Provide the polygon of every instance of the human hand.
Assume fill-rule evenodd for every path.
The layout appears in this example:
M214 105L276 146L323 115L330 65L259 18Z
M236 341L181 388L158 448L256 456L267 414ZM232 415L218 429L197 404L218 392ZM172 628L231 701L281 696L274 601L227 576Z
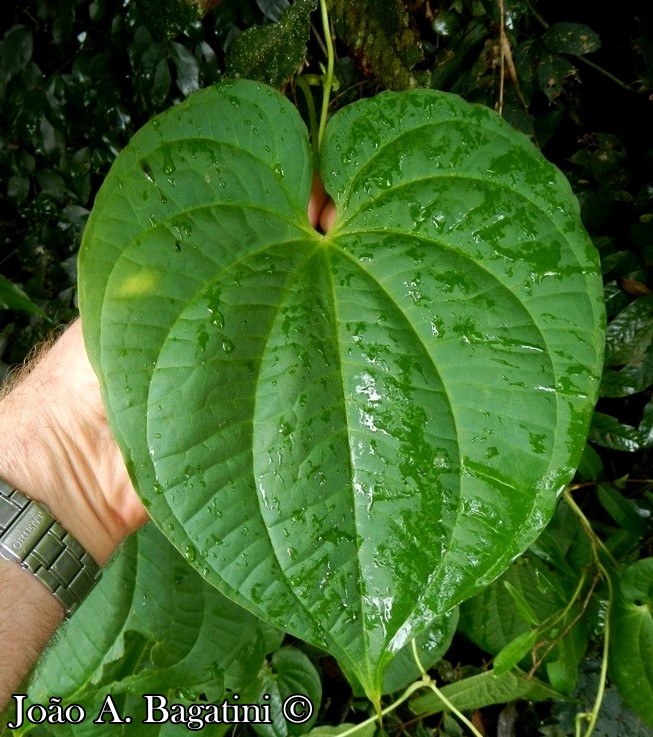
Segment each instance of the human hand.
M105 563L121 540L140 526L148 517L134 490L121 455L108 426L97 379L91 367L84 347L80 321L75 321L58 339L12 381L12 387L0 402L0 477L34 500L44 503L55 517L88 551L99 564Z
M335 206L333 202L326 193L318 173L314 172L313 178L311 195L308 207L308 215L310 223L314 228L319 229L324 233L328 232L335 222L336 214Z

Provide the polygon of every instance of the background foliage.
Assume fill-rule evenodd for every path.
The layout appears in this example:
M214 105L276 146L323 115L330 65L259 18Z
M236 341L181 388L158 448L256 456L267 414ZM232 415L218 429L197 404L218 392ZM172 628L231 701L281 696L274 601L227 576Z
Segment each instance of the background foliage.
M349 3L333 0L330 4L338 41L333 109L382 89L421 85L457 92L467 99L498 107L512 124L526 132L568 176L581 202L584 222L601 254L609 321L603 386L589 441L569 502L562 502L552 523L527 555L478 598L462 606L457 627L447 626L446 652L434 647L428 660L439 680L486 734L573 735L575 714L591 708L596 693L608 588L596 560L608 564L614 587L611 675L595 735L650 734L652 695L644 675L633 664L651 662L651 546L653 414L653 142L653 13L647 2L632 0L615 8L604 4L475 0ZM302 64L309 83L318 81L324 57L320 32L310 28L315 3L304 0L223 0L215 10L171 33L147 24L135 3L112 0L26 0L4 10L0 32L0 372L22 360L33 344L76 313L76 255L82 230L96 191L114 158L136 130L153 115L227 74L256 77L280 86L308 119L304 95L291 76ZM96 695L134 671L130 647L137 647L144 669L161 668L157 623L134 621L115 631L119 646L93 682ZM318 723L333 724L364 719L367 708L329 659L294 642L289 658L307 659L319 673L324 694ZM419 696L388 720L385 730L448 735L463 733L431 697ZM247 674L274 673L280 636L263 631L256 636L262 648ZM525 686L511 666L535 673L543 692ZM503 681L463 681L464 677L484 678L494 655L494 669L504 670ZM571 507L573 497L589 519L595 538L589 537ZM412 672L390 684L398 690L417 674ZM541 701L547 688L557 691L557 699Z

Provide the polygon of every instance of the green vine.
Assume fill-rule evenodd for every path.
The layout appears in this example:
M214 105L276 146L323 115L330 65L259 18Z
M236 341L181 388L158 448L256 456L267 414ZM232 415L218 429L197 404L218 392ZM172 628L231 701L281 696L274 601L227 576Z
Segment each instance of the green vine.
M324 49L327 59L327 67L321 76L313 74L304 74L295 76L295 83L302 93L306 103L309 119L309 126L314 166L317 170L320 149L324 133L328 120L328 112L331 94L334 83L334 48L330 28L330 23L325 0L320 0L321 15L323 24L325 45ZM317 85L322 86L323 92L320 119L318 124L317 112L311 88Z
M374 715L340 733L338 737L348 737L383 719L383 717L393 712L404 703L415 693L421 689L429 688L446 707L452 713L468 728L475 737L484 737L473 724L442 692L436 685L434 681L425 669L419 657L415 639L411 643L413 657L422 677L409 685L397 699L383 709L379 707Z
M306 102L309 118L309 127L311 135L311 142L313 157L314 167L317 167L319 151L319 136L316 109L309 82L306 75L298 75L295 80L297 86L303 94Z
M334 70L334 48L330 28L330 24L326 4L326 0L320 0L321 13L327 52L327 68L325 77L320 121L318 135L318 150L320 149L327 122L331 90L333 84Z
M595 729L605 693L609 660L610 634L610 620L614 597L614 591L611 577L601 560L599 551L603 552L613 564L617 565L610 552L594 531L589 521L573 498L571 492L572 487L568 487L564 493L564 499L579 520L590 542L594 562L600 576L604 578L608 592L608 597L605 611L603 644L599 685L593 707L590 712L581 712L576 716L575 737L591 737ZM587 721L587 729L583 734L582 730L584 721Z

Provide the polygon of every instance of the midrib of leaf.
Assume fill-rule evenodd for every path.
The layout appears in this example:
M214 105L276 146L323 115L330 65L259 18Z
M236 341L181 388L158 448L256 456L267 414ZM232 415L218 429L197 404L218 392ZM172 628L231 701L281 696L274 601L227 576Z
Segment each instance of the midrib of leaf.
M442 379L438 366L431 359L428 349L421 336L405 313L403 307L375 276L368 271L362 262L352 256L343 246L339 246L335 236L331 237L327 234L329 245L352 264L357 267L362 275L377 287L391 306L402 318L406 327L412 335L433 371L439 378L448 406L449 412L455 432L455 444L459 451L458 458L460 463L460 438L458 424L446 383ZM456 522L460 513L463 500L462 489L462 477L459 477L457 510L456 514ZM423 594L418 597L411 612L411 617L417 612L429 587L425 586ZM429 577L429 582L438 576L445 559ZM451 542L455 537L456 523L451 528L449 538ZM351 232L340 233L338 238L343 239L349 236ZM333 281L331 280L333 303L337 304L333 287ZM362 574L359 561L359 575L362 580ZM356 526L358 530L360 525L357 519ZM365 638L366 648L369 641ZM343 399L345 394L343 384ZM346 408L348 402L344 402Z
M363 539L361 532L361 524L357 512L353 488L354 472L355 467L353 457L353 450L351 444L351 434L348 429L352 426L350 418L343 379L343 359L337 327L339 322L338 315L338 305L333 278L333 271L330 265L327 246L333 247L333 240L326 235L325 239L326 243L323 252L323 256L333 310L333 319L331 325L334 343L338 348L337 352L338 360L338 373L341 379L339 385L341 390L342 406L347 428L347 442L349 449L348 463L349 469L349 476L352 482L350 486L351 506L354 516L354 527L358 534L358 539ZM360 556L358 556L356 561L358 576L358 585L361 619L363 625L369 618L361 586L363 578ZM368 691L370 685L374 683L374 676L369 671L369 638L367 634L368 628L363 626L363 646L365 654L365 663L364 668L369 682L364 685ZM349 662L348 654L345 650L344 661ZM358 672L359 677L363 674L360 668ZM356 670L358 664L352 663Z

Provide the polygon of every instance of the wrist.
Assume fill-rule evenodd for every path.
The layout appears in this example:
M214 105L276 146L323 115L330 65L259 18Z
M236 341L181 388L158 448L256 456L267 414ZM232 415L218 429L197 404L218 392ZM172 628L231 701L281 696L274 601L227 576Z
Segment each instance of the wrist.
M122 458L108 427L97 381L86 356L78 320L25 371L0 400L0 477L30 498L47 506L56 520L83 545L100 566L106 562L122 539L139 527L148 517L133 488Z
M39 418L29 418L14 405L12 400L8 398L0 402L0 478L25 496L47 507L51 514L89 553L99 565L103 565L110 557L123 536L106 521L112 514L105 508L91 470L83 457L77 458L77 450L72 451L65 439L66 434L46 420L46 412L41 413Z

